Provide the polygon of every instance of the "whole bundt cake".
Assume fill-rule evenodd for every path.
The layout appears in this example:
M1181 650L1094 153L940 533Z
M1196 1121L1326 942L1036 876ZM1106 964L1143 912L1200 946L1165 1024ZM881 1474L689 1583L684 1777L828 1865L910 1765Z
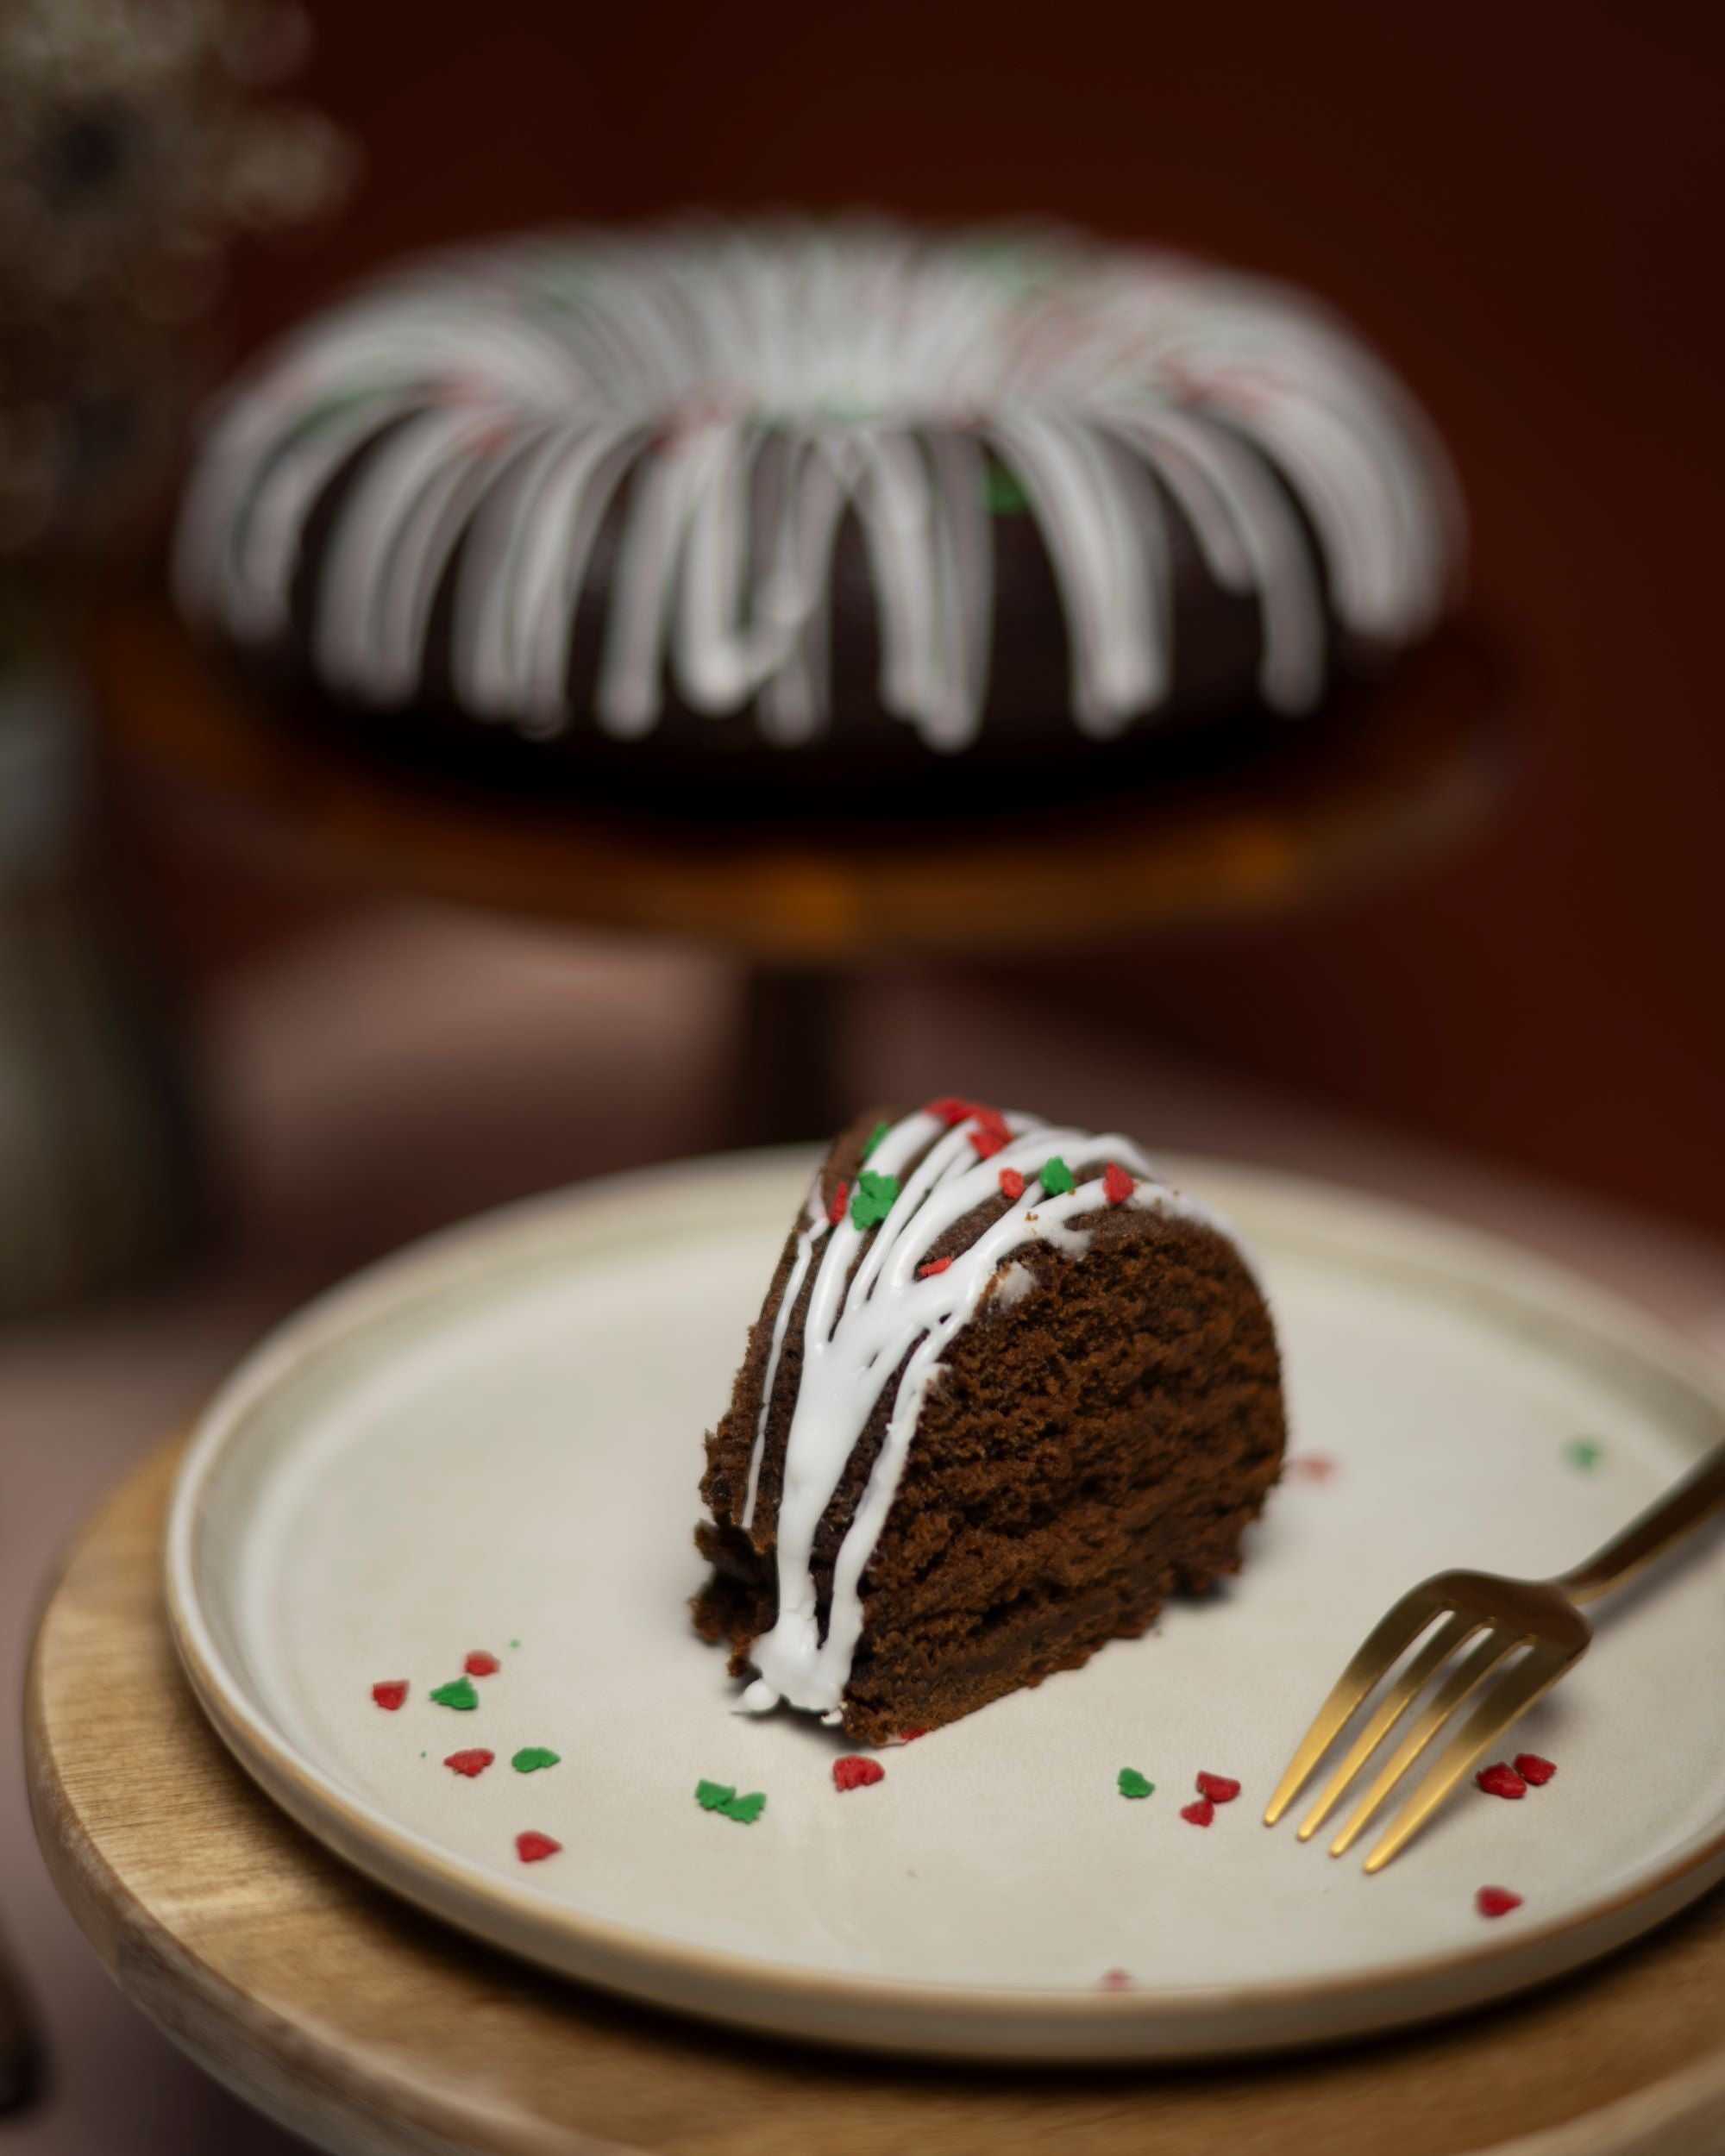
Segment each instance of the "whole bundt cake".
M178 588L192 621L392 737L523 736L589 769L873 776L961 760L1044 766L1229 712L1308 712L1338 672L1408 645L1433 624L1453 584L1459 523L1444 455L1411 398L1343 325L1299 292L1172 254L1132 251L1038 229L925 234L879 222L718 223L522 237L410 264L316 317L254 361L210 416L185 502L178 543Z

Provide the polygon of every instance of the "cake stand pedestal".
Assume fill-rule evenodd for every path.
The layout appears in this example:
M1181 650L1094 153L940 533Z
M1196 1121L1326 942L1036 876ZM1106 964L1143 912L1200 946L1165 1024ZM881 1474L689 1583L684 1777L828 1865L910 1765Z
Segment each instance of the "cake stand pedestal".
M27 1764L35 1823L55 1884L122 1988L185 2052L242 2097L322 2148L350 2156L877 2156L884 2149L938 2156L1188 2156L1198 2150L1265 2156L1326 2149L1375 2156L1707 2156L1725 2147L1725 1902L1717 1893L1641 1946L1560 1985L1469 2020L1340 2053L1168 2071L995 2071L815 2052L662 2016L535 1971L441 1927L373 1888L294 1827L241 1772L203 1719L178 1669L161 1604L161 1535L178 1444L164 1446L117 1488L84 1532L40 1621L27 1703Z
M836 1099L836 1025L845 980L869 964L999 957L1083 947L1182 924L1279 912L1325 893L1396 871L1475 829L1502 794L1514 765L1511 673L1493 639L1467 624L1450 630L1388 676L1358 724L1318 725L1295 754L1214 771L1182 774L1063 807L981 819L854 830L679 821L594 809L571 797L525 799L368 757L326 733L270 723L226 672L204 657L159 601L122 600L103 613L91 642L97 703L113 755L138 787L294 861L318 879L596 928L639 931L722 947L749 964L735 1136L750 1144L825 1134L850 1105Z

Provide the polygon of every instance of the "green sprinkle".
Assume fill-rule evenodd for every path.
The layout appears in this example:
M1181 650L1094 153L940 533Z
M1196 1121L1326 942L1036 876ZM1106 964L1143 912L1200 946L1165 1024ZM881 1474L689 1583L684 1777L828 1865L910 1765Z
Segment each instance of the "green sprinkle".
M698 1782L695 1795L698 1802L704 1809L718 1813L744 1824L752 1823L764 1809L767 1801L765 1795L758 1792L739 1796L732 1785L724 1785L703 1779Z
M434 1702L458 1711L471 1711L478 1705L478 1694L471 1681L464 1676L431 1690L430 1696Z
M511 1764L515 1771L524 1774L554 1766L560 1763L560 1755L545 1747L524 1747L513 1753Z
M1121 1796L1127 1798L1138 1799L1145 1798L1153 1794L1155 1785L1134 1768L1126 1767L1120 1770L1118 1777L1118 1788Z
M850 1206L850 1215L853 1224L859 1228L866 1228L884 1220L900 1194L900 1184L894 1176L865 1170L859 1175Z
M1568 1464L1583 1471L1591 1470L1603 1457L1603 1448L1596 1442L1585 1438L1576 1438L1568 1442L1563 1448L1563 1457Z
M512 1649L519 1649L521 1643L518 1639L511 1639L508 1643L509 1647Z
M875 1127L865 1145L862 1157L865 1163L873 1154L891 1127L888 1120L882 1119Z
M1075 1179L1069 1167L1060 1156L1050 1156L1040 1169L1038 1179L1044 1192L1051 1196L1070 1193L1076 1188Z
M423 1749L419 1756L423 1758L427 1758L427 1753Z
M1016 474L1002 464L991 461L988 467L984 484L985 501L989 512L997 515L1022 514L1028 507L1028 498Z

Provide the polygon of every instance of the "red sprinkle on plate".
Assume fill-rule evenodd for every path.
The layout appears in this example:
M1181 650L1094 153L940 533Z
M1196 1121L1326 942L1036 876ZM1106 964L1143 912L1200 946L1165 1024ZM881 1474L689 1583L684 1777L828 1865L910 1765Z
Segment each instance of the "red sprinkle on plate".
M1283 1462L1283 1471L1287 1475L1316 1483L1327 1482L1337 1470L1338 1463L1333 1457L1323 1453L1313 1452L1287 1457Z
M536 1830L528 1830L516 1836L516 1846L520 1860L525 1865L541 1861L560 1852L562 1845L551 1837Z
M1180 1817L1195 1826L1208 1827L1212 1824L1214 1815L1214 1803L1208 1796L1205 1796L1181 1808Z
M1107 1970L1100 1979L1098 1988L1105 1991L1118 1992L1131 1990L1133 1987L1133 1979L1126 1971L1117 1968Z
M1488 1918L1494 1918L1506 1915L1522 1905L1523 1897L1504 1888L1487 1885L1478 1890L1476 1897L1476 1905L1480 1914Z
M469 1652L465 1658L464 1668L467 1674L474 1677L484 1677L497 1673L502 1667L500 1660L488 1651L476 1650Z
M844 1756L834 1761L832 1771L834 1783L838 1791L843 1792L877 1783L884 1779L884 1768L877 1762L864 1756Z
M475 1778L494 1762L495 1754L486 1748L473 1748L455 1752L446 1758L442 1764L460 1775L470 1778Z
M1557 1771L1555 1764L1541 1756L1526 1752L1515 1756L1514 1769L1528 1784L1542 1787L1552 1780Z
M1201 1771L1196 1776L1195 1785L1201 1796L1219 1804L1230 1802L1239 1795L1242 1785L1239 1780Z
M1527 1783L1521 1775L1505 1763L1498 1762L1483 1770L1475 1777L1477 1786L1487 1793L1504 1799L1519 1800L1526 1795Z
M409 1684L407 1680L391 1680L374 1683L372 1688L372 1697L377 1705L386 1711L393 1712L398 1710L408 1696Z

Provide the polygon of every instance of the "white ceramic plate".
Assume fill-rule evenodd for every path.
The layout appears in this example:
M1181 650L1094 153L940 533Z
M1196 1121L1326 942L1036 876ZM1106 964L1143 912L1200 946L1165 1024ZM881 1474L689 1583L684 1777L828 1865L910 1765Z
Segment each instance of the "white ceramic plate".
M1290 1476L1273 1498L1238 1584L1047 1683L882 1757L886 1780L841 1796L829 1771L844 1745L806 1718L736 1716L721 1655L695 1639L683 1608L700 1574L690 1540L701 1450L809 1168L804 1156L766 1154L678 1166L539 1201L437 1238L326 1297L265 1344L210 1408L179 1482L168 1542L169 1604L185 1665L216 1726L251 1773L306 1827L380 1882L502 1947L649 2002L791 2035L949 2055L1044 2059L1192 2057L1355 2034L1474 2004L1581 1964L1668 1915L1725 1871L1725 1551L1704 1543L1603 1614L1595 1649L1508 1746L1549 1754L1559 1777L1518 1803L1468 1790L1378 1878L1260 1824L1262 1804L1318 1698L1370 1623L1407 1584L1446 1564L1540 1574L1579 1560L1725 1429L1719 1379L1622 1307L1504 1246L1330 1187L1190 1161L1175 1179L1225 1207L1259 1250L1284 1341L1296 1455L1327 1455L1330 1476ZM1204 1830L1179 1816L1200 1768L1240 1778L1245 1791ZM474 1647L502 1658L468 1713L430 1702ZM751 1826L698 1807L698 1778L768 1796ZM1480 1885L1510 1887L1525 1906L1490 1922L1473 1905ZM453 1750L485 1746L498 1758L474 1781L441 1764ZM554 1836L561 1852L526 1867L514 1844L525 1828ZM510 1763L521 1746L555 1749L561 1764L525 1775ZM1157 1783L1149 1800L1123 1800L1115 1778L1129 1764ZM374 1680L411 1682L398 1713L373 1703ZM1583 1436L1600 1448L1590 1469L1565 1453Z

